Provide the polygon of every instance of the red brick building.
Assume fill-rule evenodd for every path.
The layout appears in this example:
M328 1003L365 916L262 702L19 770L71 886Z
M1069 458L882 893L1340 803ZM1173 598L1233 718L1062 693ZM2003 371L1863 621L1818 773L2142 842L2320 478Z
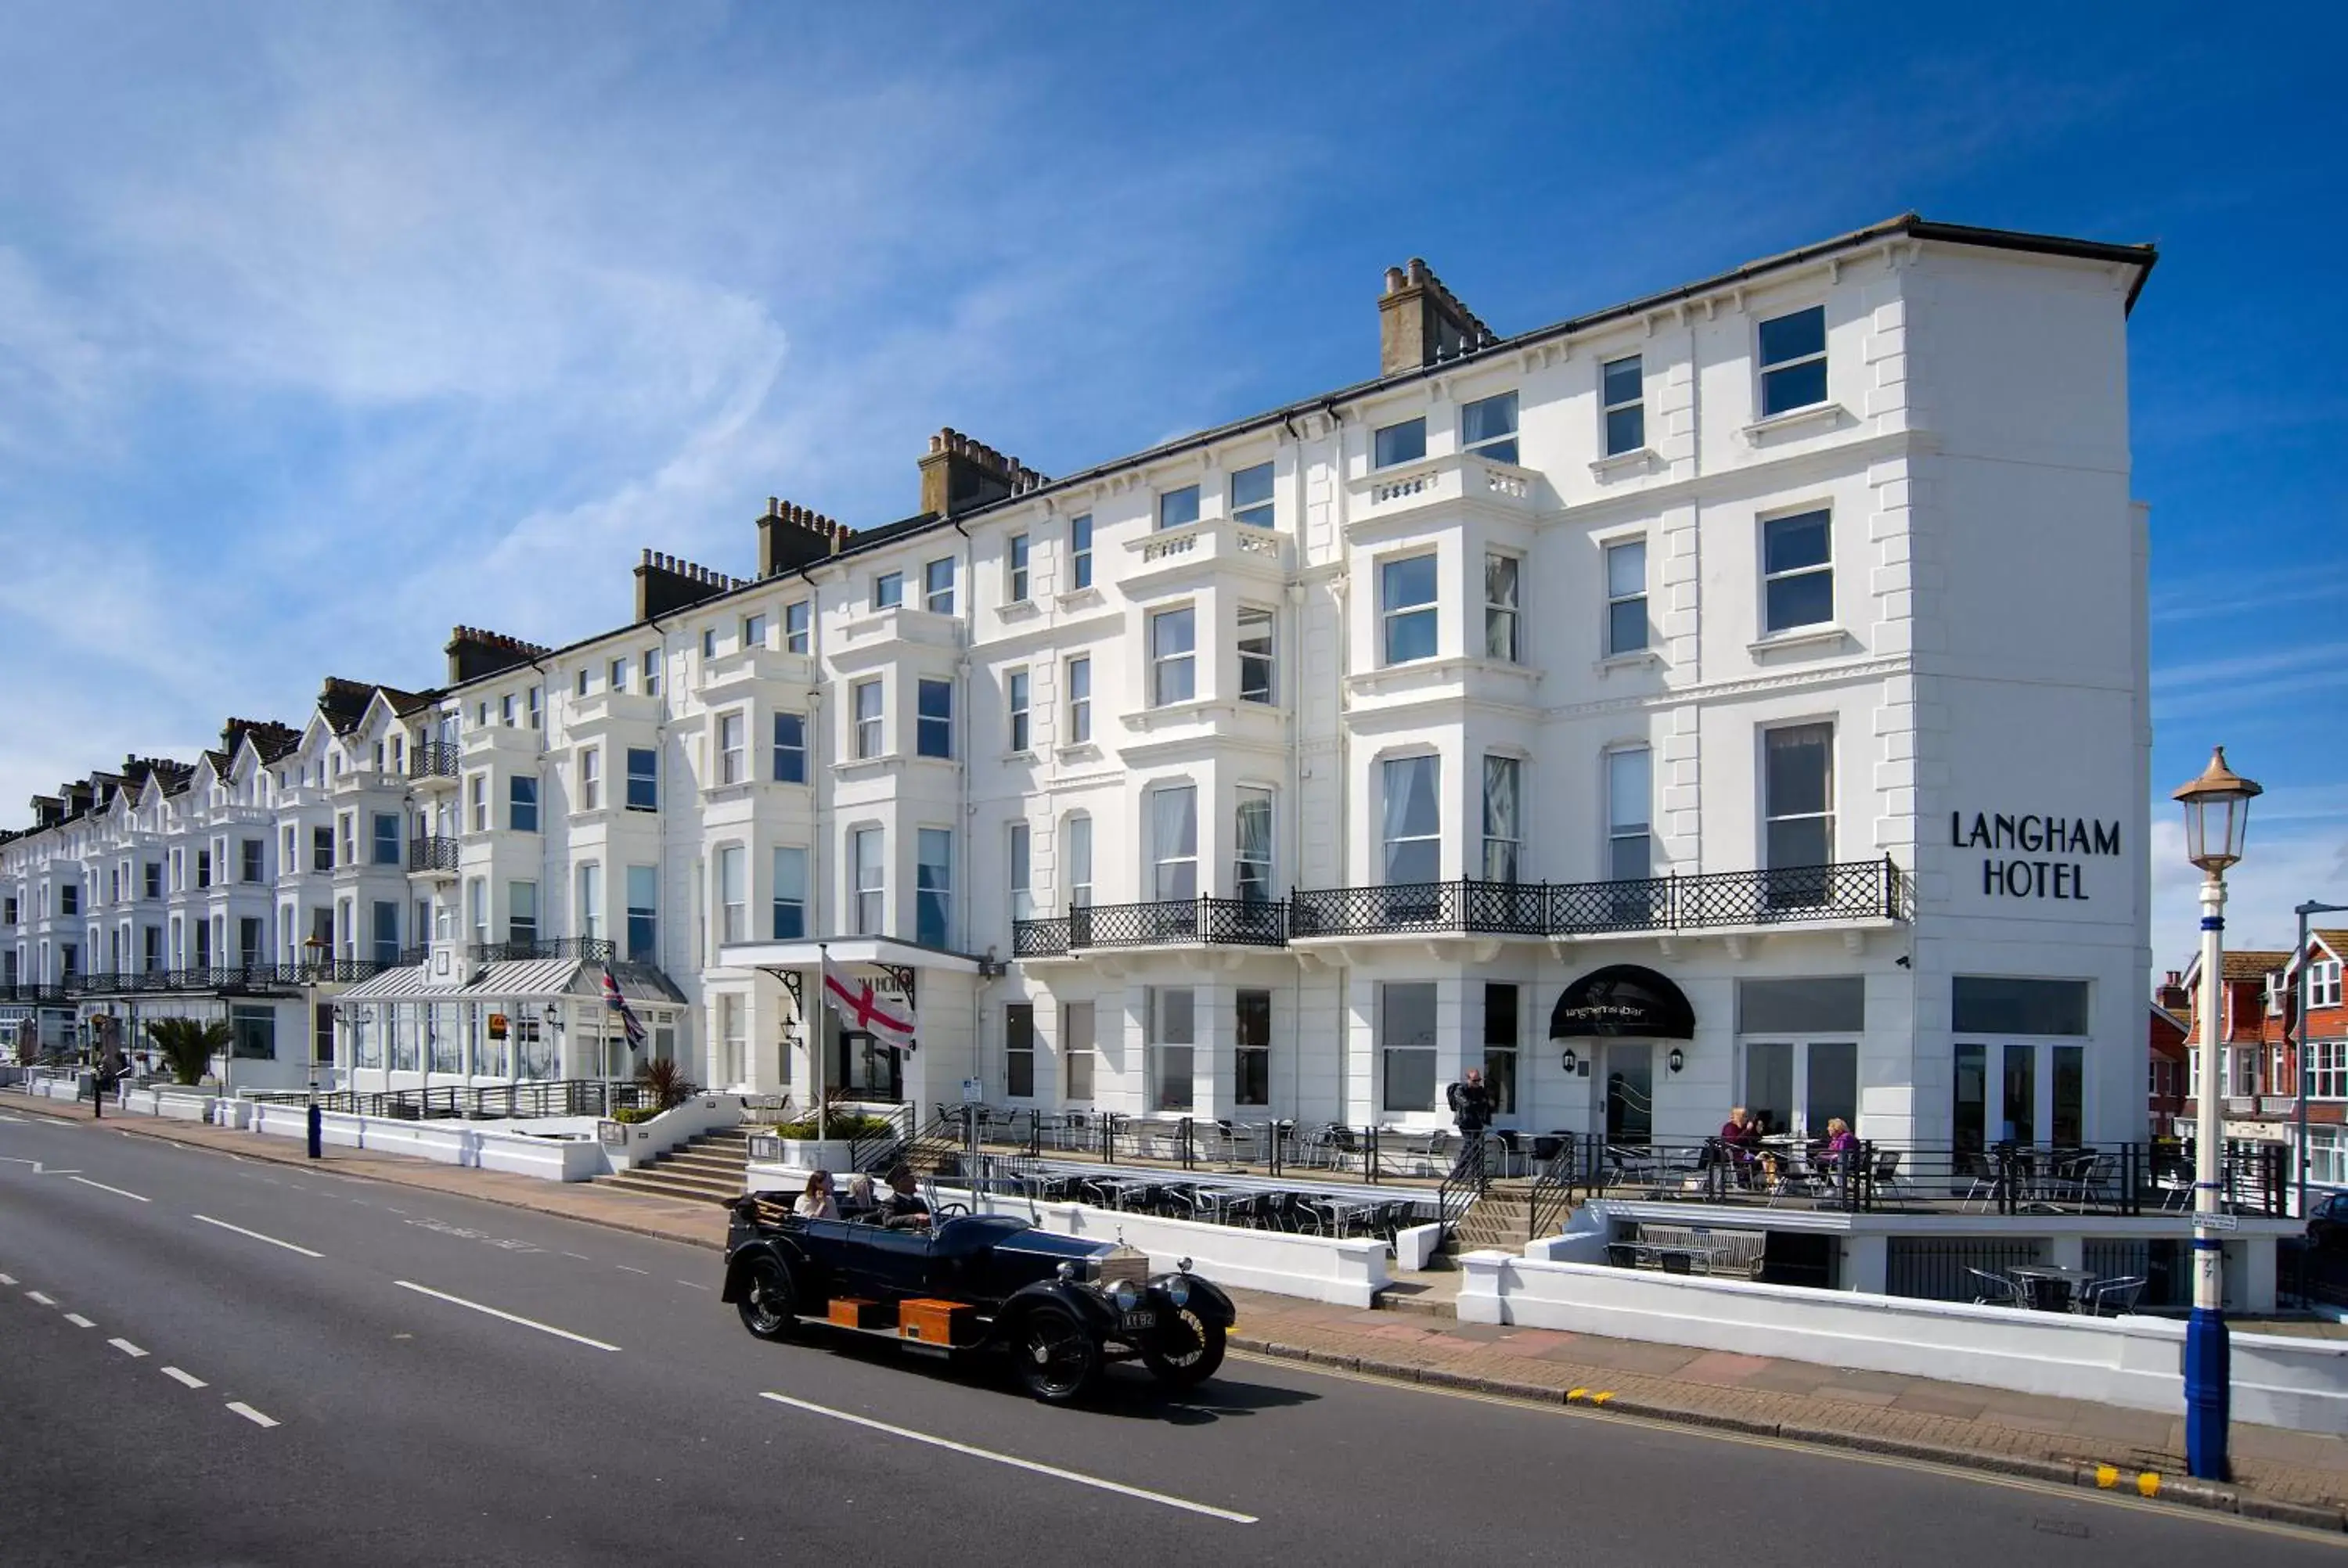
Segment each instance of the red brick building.
M2304 954L2282 950L2227 951L2223 958L2224 1010L2216 1032L2224 1049L2222 1112L2227 1138L2290 1144L2296 1140L2301 1063L2293 1045L2301 966L2307 968L2308 1177L2311 1185L2348 1187L2348 1005L2343 1005L2343 957L2348 954L2348 928L2312 931ZM2199 1014L2200 975L2199 960L2180 975L2173 971L2156 995L2150 1046L2153 1131L2189 1132L2195 1116L2203 1029ZM2184 1078L2174 1094L2162 1095L2169 1050L2163 1047L2160 1014L2175 1014L2184 1024Z

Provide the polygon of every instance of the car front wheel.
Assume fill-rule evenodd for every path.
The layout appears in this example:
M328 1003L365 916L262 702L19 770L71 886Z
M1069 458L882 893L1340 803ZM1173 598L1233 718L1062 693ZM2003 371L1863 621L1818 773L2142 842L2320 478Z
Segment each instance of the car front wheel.
M1101 1349L1096 1338L1071 1313L1055 1306L1040 1306L1032 1310L1022 1323L1013 1352L1023 1385L1035 1398L1046 1403L1066 1404L1080 1397L1097 1378L1101 1363Z
M774 1257L760 1257L749 1263L737 1308L745 1327L755 1337L772 1341L788 1337L796 1325L795 1296L786 1267Z
M1189 1310L1178 1310L1169 1314L1155 1337L1141 1348L1142 1358L1148 1370L1162 1382L1178 1387L1191 1387L1213 1376L1222 1363L1226 1348L1226 1330L1223 1325L1205 1322Z

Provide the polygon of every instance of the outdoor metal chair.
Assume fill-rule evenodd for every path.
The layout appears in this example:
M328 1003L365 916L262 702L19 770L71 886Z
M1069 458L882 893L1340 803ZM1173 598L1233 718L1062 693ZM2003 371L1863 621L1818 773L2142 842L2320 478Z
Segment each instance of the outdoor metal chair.
M2148 1281L2142 1276L2099 1281L2090 1288L2089 1309L2095 1316L2116 1316L2134 1312Z
M1902 1151L1879 1149L1876 1153L1872 1181L1879 1193L1912 1197L1912 1185L1900 1173Z
M1973 1304L2021 1307L2027 1305L2018 1284L2011 1278L1970 1266L1966 1271L1976 1282L1979 1292L1973 1299Z
M1974 1201L1982 1204L1981 1212L1986 1213L1996 1200L2000 1190L2000 1173L1996 1165L1986 1153L1971 1153L1959 1155L1956 1166L1956 1175L1969 1184L1961 1206L1969 1212Z

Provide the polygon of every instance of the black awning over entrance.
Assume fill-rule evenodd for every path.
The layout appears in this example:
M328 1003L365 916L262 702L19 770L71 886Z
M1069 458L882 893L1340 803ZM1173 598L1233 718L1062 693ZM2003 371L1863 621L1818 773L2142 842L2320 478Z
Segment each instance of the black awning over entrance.
M1584 1038L1693 1039L1694 1023L1692 1007L1680 989L1665 976L1640 966L1614 965L1597 969L1567 985L1553 1009L1549 1037L1553 1040Z

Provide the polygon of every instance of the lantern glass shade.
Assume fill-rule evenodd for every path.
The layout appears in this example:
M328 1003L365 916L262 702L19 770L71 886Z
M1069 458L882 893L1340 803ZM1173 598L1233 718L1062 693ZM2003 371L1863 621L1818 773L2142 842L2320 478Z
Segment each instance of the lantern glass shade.
M1673 1048L1669 1053L1667 1060L1670 1071L1676 1073L1682 1071L1684 1065L1684 1055L1679 1048Z
M2201 775L2173 794L2184 807L2188 859L2211 876L2221 873L2243 858L2250 801L2263 792L2260 785L2230 771L2220 746Z

